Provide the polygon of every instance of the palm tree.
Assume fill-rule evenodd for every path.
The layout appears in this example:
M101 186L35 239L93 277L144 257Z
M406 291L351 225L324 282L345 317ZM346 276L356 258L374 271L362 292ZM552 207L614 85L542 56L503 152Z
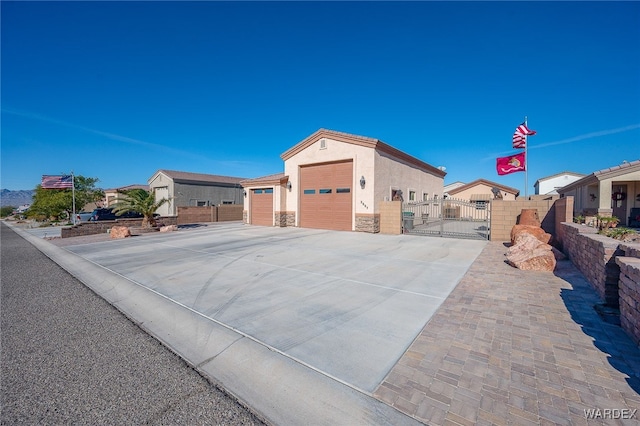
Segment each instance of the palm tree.
M129 211L133 211L143 215L142 227L151 228L157 225L154 216L155 211L170 200L164 198L156 202L154 193L141 189L132 189L130 190L118 190L118 192L124 195L123 199L113 205L113 210L117 216Z

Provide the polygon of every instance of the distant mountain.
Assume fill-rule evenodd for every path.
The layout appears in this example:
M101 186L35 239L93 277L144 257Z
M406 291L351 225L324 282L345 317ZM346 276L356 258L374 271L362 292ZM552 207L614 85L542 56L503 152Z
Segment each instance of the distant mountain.
M34 190L16 190L0 189L0 207L11 206L18 207L25 204L31 204L33 201Z

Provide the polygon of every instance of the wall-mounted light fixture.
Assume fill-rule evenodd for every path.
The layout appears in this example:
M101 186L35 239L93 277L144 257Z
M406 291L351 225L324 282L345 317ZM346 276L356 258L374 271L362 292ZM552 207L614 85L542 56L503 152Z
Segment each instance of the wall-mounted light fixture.
M246 199L247 193L247 191L245 190L243 190L243 194Z
M593 193L589 195L591 200L592 201L593 201L597 198L595 194Z
M362 176L359 182L362 189L364 189L366 182L365 178L363 177L365 176Z
M287 181L287 182L286 186L288 190L291 190L292 189L292 185L290 181Z

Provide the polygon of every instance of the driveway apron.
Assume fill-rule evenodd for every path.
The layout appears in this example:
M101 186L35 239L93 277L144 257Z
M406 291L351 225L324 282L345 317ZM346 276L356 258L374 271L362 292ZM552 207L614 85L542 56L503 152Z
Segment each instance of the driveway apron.
M71 252L131 280L314 369L366 393L372 393L460 280L486 243L479 241L380 235L289 228L281 229L234 224L192 232L180 232L154 236L68 247Z

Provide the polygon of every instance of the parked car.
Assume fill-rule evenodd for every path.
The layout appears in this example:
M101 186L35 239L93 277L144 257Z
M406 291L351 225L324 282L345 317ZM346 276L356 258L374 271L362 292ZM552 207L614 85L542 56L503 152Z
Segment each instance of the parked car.
M92 211L89 221L93 221L114 220L122 218L141 218L144 216L137 212L130 211L124 213L120 215L117 215L114 213L112 208L99 208Z
M88 212L82 211L78 213L76 213L76 223L86 222L89 221L93 213L92 212Z

